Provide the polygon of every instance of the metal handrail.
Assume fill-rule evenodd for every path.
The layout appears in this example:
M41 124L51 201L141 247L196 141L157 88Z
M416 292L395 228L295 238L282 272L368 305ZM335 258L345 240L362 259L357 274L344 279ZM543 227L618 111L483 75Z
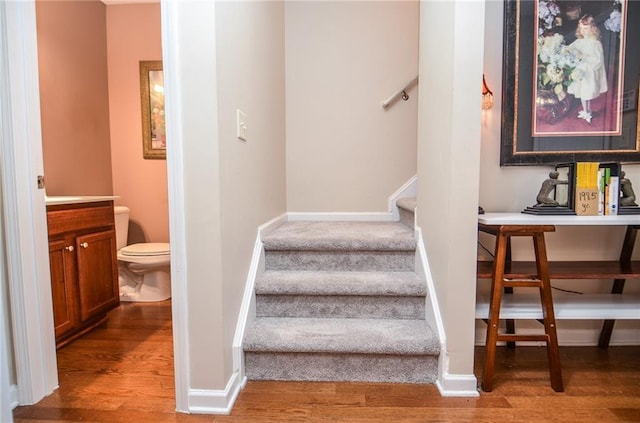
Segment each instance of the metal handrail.
M405 101L409 100L409 96L406 91L418 84L419 75L417 75L405 84L404 87L399 90L393 94L385 101L384 101L382 105L383 109L386 109L392 104L400 98L401 98Z

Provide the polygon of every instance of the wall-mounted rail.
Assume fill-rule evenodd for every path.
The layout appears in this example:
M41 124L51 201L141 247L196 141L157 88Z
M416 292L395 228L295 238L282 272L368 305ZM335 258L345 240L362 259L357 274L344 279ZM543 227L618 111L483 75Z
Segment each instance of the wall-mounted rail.
M408 95L407 91L418 84L418 78L420 77L416 76L409 81L399 90L393 94L386 100L382 104L383 109L386 109L400 98L401 98L405 101L409 99L409 95Z

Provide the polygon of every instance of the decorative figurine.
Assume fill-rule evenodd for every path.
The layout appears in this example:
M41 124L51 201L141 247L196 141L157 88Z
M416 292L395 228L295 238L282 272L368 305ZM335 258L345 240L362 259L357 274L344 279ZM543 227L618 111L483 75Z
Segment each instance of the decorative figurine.
M541 188L536 198L537 204L533 207L555 207L559 206L559 202L550 197L550 195L556 188L557 184L568 184L568 181L558 179L559 175L559 171L551 171L549 174L549 179L545 180L542 184Z
M631 181L624 176L626 175L624 171L621 171L620 176L620 189L621 193L620 202L620 206L639 206L635 202L636 197L633 189Z

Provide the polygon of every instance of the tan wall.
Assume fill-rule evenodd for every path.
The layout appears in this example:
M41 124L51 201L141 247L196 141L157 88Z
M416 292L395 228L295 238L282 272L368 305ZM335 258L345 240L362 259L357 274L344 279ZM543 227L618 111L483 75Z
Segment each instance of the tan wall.
M477 201L481 127L481 100L480 95L484 24L483 17L485 4L481 2L426 2L421 5L420 54L420 104L418 150L418 192L417 221L421 229L445 331L448 366L445 373L473 376L474 354L475 288L476 263Z
M232 341L258 226L285 212L284 45L283 4L278 2L178 2L174 6L177 11L173 35L180 55L178 66L180 77L176 82L181 96L181 114L180 131L184 180L184 208L187 286L189 334L190 387L196 389L224 389L232 373ZM235 114L238 107L247 114L249 139L244 143L235 138Z
M107 75L106 32L105 5L98 0L75 2L39 1L36 4L43 147L44 168L48 195L112 195L112 178L111 167Z
M217 65L218 73L218 119L219 123L221 199L223 279L224 283L223 296L225 331L225 362L230 363L231 351L228 347L233 339L237 319L252 254L258 226L284 213L286 209L285 166L285 111L284 6L282 2L219 2L216 8ZM248 137L245 143L236 138L236 111L239 107L247 116ZM227 378L231 375L226 364Z
M381 103L416 75L418 70L418 37L419 3L415 1L344 2L291 1L285 3L286 54L287 205L290 212L330 212L335 211L360 212L387 211L387 197L416 173L417 90L412 90L409 102L401 101L387 111L382 110Z
M114 195L120 196L116 204L130 207L130 242L148 241L153 242L169 242L167 182L166 160L143 160L139 62L143 60L162 60L160 17L160 4L155 4L107 5L106 21L109 86L109 104L111 135L111 154Z

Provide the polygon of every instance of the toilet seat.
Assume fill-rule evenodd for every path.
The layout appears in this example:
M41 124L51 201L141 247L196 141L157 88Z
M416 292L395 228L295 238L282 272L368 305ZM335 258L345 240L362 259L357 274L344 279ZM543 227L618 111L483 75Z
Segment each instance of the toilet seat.
M141 257L158 256L170 254L170 243L138 243L125 246L118 252L125 256L137 257Z
M160 266L164 265L168 266L170 261L170 243L139 243L128 245L119 250L117 254L117 260L124 262Z

